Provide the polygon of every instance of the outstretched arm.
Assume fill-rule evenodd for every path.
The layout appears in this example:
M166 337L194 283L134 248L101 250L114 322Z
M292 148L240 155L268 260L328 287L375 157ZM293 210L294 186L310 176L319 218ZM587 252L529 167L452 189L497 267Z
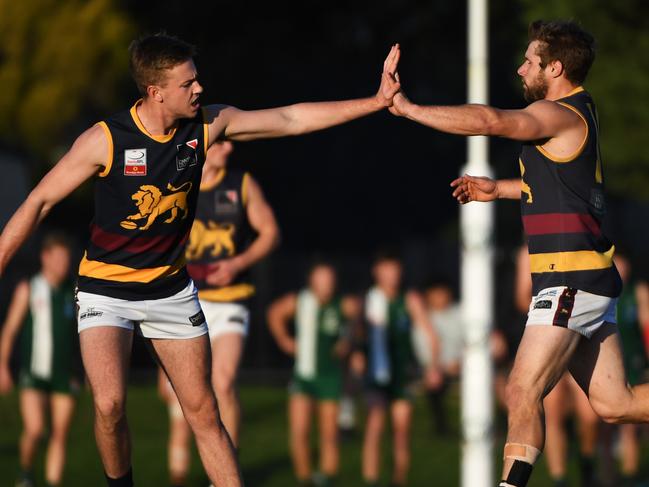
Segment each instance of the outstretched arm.
M423 331L429 342L432 360L426 371L426 381L428 385L434 388L439 386L443 381L443 376L440 368L439 361L441 345L438 336L428 318L423 300L420 294L414 291L409 291L406 296L406 305L414 325L418 327Z
M247 269L271 253L277 246L280 238L279 229L272 209L267 202L259 185L250 175L246 173L244 181L244 191L243 196L246 201L247 217L253 230L257 231L257 236L250 246L242 253L234 257L217 262L207 277L207 282L212 285L221 286L229 285L238 274Z
M411 102L402 91L393 98L393 106L389 109L393 114L405 117L442 132L466 136L478 135L497 136L524 141L540 140L555 137L564 130L580 126L584 124L576 113L554 102L543 99L533 103L524 109L516 110L503 110L485 105L471 104L455 106L422 106Z
M0 236L0 274L1 276L7 264L19 248L49 212L53 206L82 184L86 180L98 173L102 166L106 165L109 144L103 129L99 125L95 125L79 136L71 148L55 166L50 170L33 190L6 225Z
M400 56L399 44L393 46L384 63L380 87L374 96L362 99L331 102L303 103L271 109L248 111L226 106L211 106L206 109L207 122L210 127L210 143L220 137L240 141L303 134L342 124L378 111L391 105L393 97L400 87L394 75Z
M488 202L497 199L521 199L521 179L508 179L496 180L486 177L480 177L465 175L454 180L450 184L454 189L452 194L461 204L465 204L474 201Z

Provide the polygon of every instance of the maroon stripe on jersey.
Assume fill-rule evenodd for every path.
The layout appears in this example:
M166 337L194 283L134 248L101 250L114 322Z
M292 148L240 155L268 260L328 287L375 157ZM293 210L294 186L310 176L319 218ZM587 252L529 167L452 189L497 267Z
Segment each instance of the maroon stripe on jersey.
M599 225L592 216L588 214L570 213L548 213L544 214L529 214L522 217L526 235L539 235L569 233L590 233L598 237L601 236L601 230Z
M564 290L558 300L557 308L555 314L552 325L567 328L569 320L573 311L577 289L566 287Z
M95 246L107 251L111 251L122 250L131 253L135 253L150 252L162 254L178 246L186 244L189 234L189 230L178 242L178 235L163 235L151 237L145 236L128 236L107 232L103 230L98 226L93 224L91 230L91 243Z
M195 281L200 282L205 281L208 274L212 265L208 263L202 264L197 264L187 263L186 266L191 278Z

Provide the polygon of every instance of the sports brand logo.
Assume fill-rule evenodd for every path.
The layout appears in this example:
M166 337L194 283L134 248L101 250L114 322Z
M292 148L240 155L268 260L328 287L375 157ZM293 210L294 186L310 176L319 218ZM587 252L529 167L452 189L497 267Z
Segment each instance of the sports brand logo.
M551 309L552 307L552 301L550 300L537 300L534 305L532 309Z
M189 317L190 324L195 327L195 326L199 326L205 323L206 321L203 311L202 310L197 313L196 314Z
M193 166L197 165L197 155L196 150L198 146L198 139L194 139L182 144L177 144L177 155L176 160L177 166L177 170L180 171Z
M124 161L124 176L145 176L147 173L147 154L146 147L142 149L129 149L125 150Z

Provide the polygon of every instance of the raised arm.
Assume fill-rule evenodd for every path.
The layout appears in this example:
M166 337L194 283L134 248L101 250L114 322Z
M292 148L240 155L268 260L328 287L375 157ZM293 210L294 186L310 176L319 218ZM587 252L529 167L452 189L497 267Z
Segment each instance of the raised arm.
M16 287L8 310L6 319L2 327L0 337L0 394L6 394L12 389L13 385L9 367L14 341L22 325L28 310L29 302L29 285L27 281L21 281Z
M280 238L280 232L272 209L267 202L259 185L250 175L245 174L243 196L246 206L248 219L252 228L256 231L257 236L253 242L244 252L231 258L220 261L214 266L214 271L207 276L207 283L218 286L225 286L231 283L236 275L253 265L271 253L278 245Z
M398 91L400 86L394 75L400 56L399 44L393 46L384 63L380 86L376 94L372 97L344 101L303 103L271 109L246 111L231 107L214 105L206 108L207 121L209 125L210 143L220 137L239 141L304 134L342 124L378 111L391 106L393 97Z
M288 330L289 321L295 314L297 306L297 296L294 294L287 294L272 303L267 312L267 319L269 328L279 348L288 355L295 355L296 349L295 339L291 336Z
M570 129L585 130L582 119L573 111L553 101L541 100L533 103L523 109L515 110L504 110L485 105L470 104L455 106L422 106L413 103L401 92L394 96L391 112L443 132L460 135L478 135L497 136L524 141L533 141L553 138Z
M37 226L46 216L54 205L73 191L93 175L97 174L108 161L108 151L109 143L101 126L95 125L78 137L71 148L55 166L51 169L31 192L25 201L18 209L6 225L0 236L0 276L4 271L5 267L15 253Z
M463 205L472 201L488 202L497 199L521 199L521 194L522 182L520 178L512 179L493 180L487 177L480 177L465 175L456 179L449 184L454 188L452 195Z

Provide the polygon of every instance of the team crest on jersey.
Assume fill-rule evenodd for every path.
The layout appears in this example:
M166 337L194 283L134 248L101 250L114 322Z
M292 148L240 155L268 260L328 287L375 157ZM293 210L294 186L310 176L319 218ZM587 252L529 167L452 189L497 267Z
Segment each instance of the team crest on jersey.
M188 259L194 260L202 258L208 251L212 257L220 257L224 252L228 256L234 255L236 249L233 238L235 230L234 224L229 223L219 224L209 220L206 225L200 220L196 219L192 227L186 253Z
M124 176L145 176L147 173L147 155L146 148L141 149L129 149L125 150L124 161Z
M177 166L177 170L181 171L189 167L197 165L197 155L196 150L198 146L198 139L193 139L182 144L177 144L177 155L176 160Z
M160 217L162 219L164 214L169 213L168 217L164 219L164 223L172 223L182 211L181 219L185 219L189 212L187 199L192 186L192 182L186 182L177 188L168 183L167 190L171 193L163 195L161 190L155 186L151 185L142 185L137 192L132 195L131 199L135 201L138 213L129 216L124 220L120 222L120 227L130 230L138 229L141 230L147 230ZM145 225L139 226L137 222L140 220L145 220Z

